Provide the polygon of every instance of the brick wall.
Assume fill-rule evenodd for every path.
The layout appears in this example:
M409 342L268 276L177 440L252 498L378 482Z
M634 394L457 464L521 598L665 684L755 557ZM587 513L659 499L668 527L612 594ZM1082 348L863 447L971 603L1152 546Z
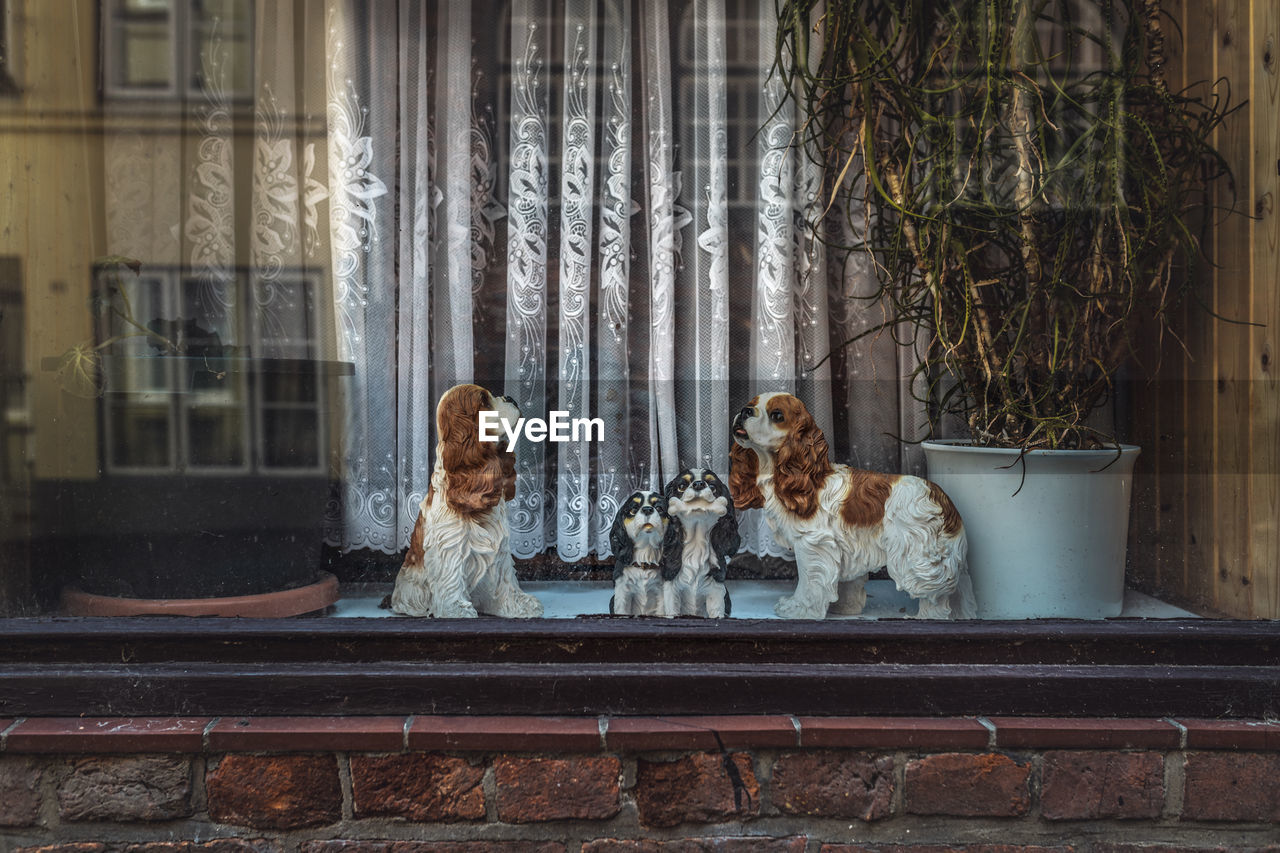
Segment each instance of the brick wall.
M1280 722L1206 720L755 717L701 718L326 718L0 719L0 852L43 853L482 853L486 851L693 853L780 853L1081 851L1103 853L1280 849Z

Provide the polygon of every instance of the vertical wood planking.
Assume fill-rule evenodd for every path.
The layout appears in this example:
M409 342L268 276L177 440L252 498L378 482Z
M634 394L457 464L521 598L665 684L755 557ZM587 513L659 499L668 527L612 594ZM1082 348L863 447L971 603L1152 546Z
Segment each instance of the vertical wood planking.
M1231 185L1219 189L1222 210L1216 237L1215 309L1220 319L1215 326L1216 347L1214 480L1216 497L1212 529L1217 569L1214 575L1214 608L1228 615L1243 618L1251 616L1249 475L1251 470L1251 422L1249 381L1252 377L1251 316L1254 278L1252 246L1253 223L1248 217L1252 207L1253 168L1252 117L1262 117L1249 102L1220 129L1218 147L1233 172ZM1234 105L1251 101L1252 51L1250 0L1223 0L1218 4L1217 77L1226 79Z
M1253 233L1253 316L1260 325L1252 330L1251 398L1253 417L1253 453L1250 490L1251 526L1249 533L1252 567L1252 615L1256 618L1280 619L1280 381L1277 344L1280 333L1280 210L1280 84L1280 4L1273 0L1254 4L1250 39L1253 46L1252 92L1254 127L1252 196L1248 200L1256 220L1250 223Z
M1152 411L1156 413L1155 444L1151 451L1156 472L1155 516L1156 558L1156 592L1163 594L1173 593L1178 597L1186 597L1185 573L1188 529L1187 514L1186 465L1187 374L1189 367L1182 343L1187 337L1187 306L1184 302L1179 304L1169 320L1169 333L1159 343L1159 372L1150 390L1155 396L1154 404L1146 409L1145 417L1150 419ZM1166 81L1171 91L1180 92L1186 87L1185 39L1187 11L1183 0L1172 0L1166 6Z
M1213 605L1213 578L1217 570L1214 543L1215 518L1214 441L1215 407L1215 324L1209 312L1196 303L1212 306L1216 282L1215 270L1202 265L1200 277L1190 284L1199 300L1193 300L1188 314L1187 339L1190 360L1187 371L1186 447L1187 543L1182 586L1185 597L1197 605ZM1183 59L1190 96L1212 99L1216 72L1217 16L1214 2L1187 2L1183 36L1189 47ZM1217 262L1215 227L1221 217L1211 213L1205 255Z

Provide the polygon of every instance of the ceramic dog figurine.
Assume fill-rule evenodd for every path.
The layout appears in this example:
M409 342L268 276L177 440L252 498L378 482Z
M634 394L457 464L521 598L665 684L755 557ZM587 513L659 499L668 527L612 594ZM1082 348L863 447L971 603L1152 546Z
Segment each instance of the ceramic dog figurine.
M880 474L829 462L827 440L800 399L785 393L768 393L755 397L734 417L730 483L738 509L763 508L775 537L794 551L799 575L795 592L776 603L775 612L783 618L823 619L829 613L858 614L866 602L865 577L883 565L900 589L919 601L918 617L974 619L976 608L966 564L967 539L959 512L940 487L919 477Z
M402 615L448 618L474 617L481 613L507 617L541 617L542 603L519 587L510 550L506 501L514 497L515 480L514 454L502 450L499 442L480 441L480 413L496 412L498 418L514 426L520 414L511 398L495 397L482 387L468 384L449 389L437 404L438 441L435 466L428 492L421 504L408 552L398 575L391 598L391 610Z
M733 503L728 487L709 469L691 468L682 472L666 486L665 493L671 522L678 535L672 537L675 544L664 553L664 609L668 616L692 615L713 618L728 617L731 611L731 601L725 585L728 560L741 546Z
M618 509L610 534L610 543L615 561L614 576L614 593L609 606L611 614L660 616L665 614L664 607L662 570L664 547L668 546L672 529L668 515L666 498L658 492L642 490L634 492Z

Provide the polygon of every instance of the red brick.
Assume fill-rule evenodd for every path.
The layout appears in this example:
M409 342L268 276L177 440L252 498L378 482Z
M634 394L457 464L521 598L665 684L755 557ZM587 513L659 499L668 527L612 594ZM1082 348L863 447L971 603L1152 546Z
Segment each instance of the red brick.
M1175 726L1162 720L1145 719L1008 718L999 717L988 720L996 727L996 745L1003 749L1045 749L1049 748L1070 749L1177 749L1180 744L1180 732Z
M909 761L906 768L905 791L906 811L913 814L963 816L1012 817L1026 814L1030 803L1029 786L1030 764L1021 764L1006 756L992 753L978 754L946 753Z
M1187 749L1233 749L1255 751L1280 751L1280 722L1273 721L1241 720L1181 719L1177 721L1187 729Z
M1233 845L1229 847L1221 846L1212 847L1157 844L1095 842L1091 848L1091 853L1280 853L1280 846L1273 845L1262 847L1253 847Z
M0 757L0 827L17 827L34 825L37 821L41 802L39 787L42 775L42 769L31 759L12 757Z
M6 750L10 752L49 753L197 753L203 750L203 732L211 720L207 718L146 717L142 718L49 718L26 719L10 732L6 740Z
M807 748L848 748L985 749L989 742L989 730L975 719L958 718L864 717L800 717L800 744Z
M1280 821L1280 754L1263 753L1209 752L1191 752L1186 755L1182 820L1229 821Z
M1079 751L1052 751L1044 753L1042 769L1041 814L1048 820L1159 818L1164 804L1164 759L1162 754L1147 752Z
M564 845L558 841L303 841L299 853L564 853Z
M617 757L607 756L558 759L554 758L519 758L504 756L494 761L498 815L500 820L513 823L523 823L573 819L590 820L609 819L620 812L620 784L621 762Z
M706 837L670 840L635 840L601 839L585 842L582 847L582 853L803 853L808 840L804 837Z
M377 756L352 756L350 760L352 790L356 817L377 816L401 817L413 821L447 822L484 819L485 813L485 797L481 786L485 767L473 765L465 759L432 753L414 753L405 755Z
M864 845L824 844L820 849L821 853L1073 853L1075 848L1068 846L1057 846L1053 847L993 844L955 845L902 845L884 844Z
M73 761L70 774L57 786L58 814L63 821L113 821L118 822L171 820L191 815L191 767L188 760L170 756L131 756L127 757L89 757Z
M609 749L625 751L703 749L781 748L798 746L798 737L795 725L789 716L749 715L645 718L613 718L609 720L605 741Z
M787 754L779 757L773 767L771 785L773 805L784 813L871 821L889 817L893 787L893 759L887 756L874 756L870 754L822 751Z
M486 750L510 752L592 752L601 750L601 740L598 718L592 717L478 717L431 716L414 718L408 736L408 747L413 750Z
M759 813L759 787L750 756L744 753L696 753L672 762L638 761L635 794L640 822L646 826L663 827L675 826L683 822L712 823L752 817Z
M404 742L405 717L239 717L222 719L209 730L208 741L210 751L217 752L244 751L400 751Z
M278 829L287 829L330 824L341 819L341 796L336 759L333 755L277 756L233 755L224 757L216 767L208 772L206 778L209 815L215 822Z
M187 841L165 842L147 842L127 845L122 853L279 853L282 849L279 842L263 839L224 838L201 842Z

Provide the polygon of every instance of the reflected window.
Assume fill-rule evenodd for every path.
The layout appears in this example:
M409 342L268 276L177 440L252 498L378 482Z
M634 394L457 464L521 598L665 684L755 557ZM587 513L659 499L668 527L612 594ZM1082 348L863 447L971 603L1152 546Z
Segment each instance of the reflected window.
M104 3L103 48L105 94L109 97L181 98L213 93L230 97L246 96L252 87L252 0L108 0Z
M262 470L316 472L323 462L322 385L318 372L317 299L315 281L301 274L256 283L251 301L245 275L220 285L173 270L146 270L129 281L105 272L97 284L100 342L105 343L103 363L106 390L102 398L105 468L109 473L130 474L188 472L235 473Z

